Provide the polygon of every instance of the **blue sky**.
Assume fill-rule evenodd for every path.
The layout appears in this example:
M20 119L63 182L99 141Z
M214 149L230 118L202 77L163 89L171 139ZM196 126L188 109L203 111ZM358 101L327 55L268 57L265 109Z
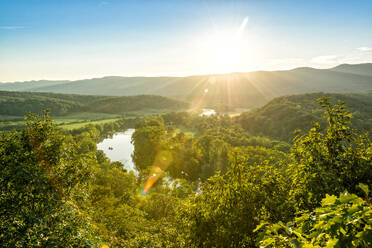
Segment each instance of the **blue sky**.
M141 1L95 0L0 0L0 78L1 82L46 79L76 79L98 77L113 75L130 76L188 75L220 72L285 69L301 66L311 66L319 68L326 68L342 63L355 63L372 62L372 1L332 1L322 0L304 1L300 0L292 1L271 0L219 1L187 1L145 0ZM240 27L239 38L235 38Z

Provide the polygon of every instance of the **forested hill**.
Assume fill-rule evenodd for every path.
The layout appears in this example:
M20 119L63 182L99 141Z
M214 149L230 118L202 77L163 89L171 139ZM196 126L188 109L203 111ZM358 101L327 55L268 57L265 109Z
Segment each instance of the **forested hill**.
M356 74L363 75L372 76L372 63L366 63L364 64L357 64L353 65L347 64L342 64L331 69L332 71L336 71L340 72Z
M218 107L222 106L250 108L264 105L270 100L276 97L285 95L318 92L347 93L368 90L372 90L372 63L364 64L349 65L345 64L329 69L299 68L291 70L275 71L260 71L244 73L236 73L213 75L206 75L183 77L109 77L72 81L39 81L8 83L0 83L0 90L21 91L46 92L73 94L108 95L123 96L145 94L159 95L188 101L201 106Z
M38 113L45 109L49 109L52 115L63 115L75 112L113 113L116 114L120 114L124 112L148 109L171 109L173 110L186 109L189 104L179 101L160 96L149 95L127 96L122 96L118 97L114 96L99 96L87 95L65 94L40 93L28 92L18 92L0 91L0 115L23 116L29 112Z
M340 101L345 102L348 110L352 115L351 123L353 127L364 132L371 132L372 128L372 91L363 93L357 94L340 94L318 93L294 95L279 97L274 99L264 106L255 110L241 114L237 119L243 128L256 135L260 135L283 140L290 141L295 136L294 131L298 129L307 130L311 129L311 122L314 121L324 125L326 121L322 117L323 111L321 107L314 99L322 97L330 96L333 103Z

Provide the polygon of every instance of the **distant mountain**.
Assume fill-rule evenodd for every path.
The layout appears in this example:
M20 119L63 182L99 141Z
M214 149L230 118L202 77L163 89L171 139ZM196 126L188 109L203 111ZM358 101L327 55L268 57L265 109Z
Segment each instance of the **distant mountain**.
M19 91L46 92L78 94L124 96L144 94L159 95L190 102L192 106L225 107L239 107L248 108L260 106L277 96L302 93L321 92L342 93L372 90L372 64L359 64L355 65L342 65L329 69L297 68L292 70L274 71L260 71L244 73L236 73L212 75L204 75L184 77L109 77L72 81L41 81L6 83L0 83L0 90Z
M37 81L28 81L24 82L4 83L0 83L0 90L5 89L3 90L14 91L37 91L38 88L49 87L49 86L66 84L72 81L66 81L68 80L62 81L54 81L44 80L41 80Z
M333 71L341 72L350 73L361 75L372 76L372 63L366 63L364 64L342 64L330 69Z
M18 116L22 116L30 112L39 113L46 109L50 110L52 115L57 116L78 112L104 113L119 114L131 111L147 110L152 109L160 109L179 110L188 108L188 104L180 101L160 96L149 95L127 96L99 96L85 95L63 94L24 92L18 92L0 91L0 115Z

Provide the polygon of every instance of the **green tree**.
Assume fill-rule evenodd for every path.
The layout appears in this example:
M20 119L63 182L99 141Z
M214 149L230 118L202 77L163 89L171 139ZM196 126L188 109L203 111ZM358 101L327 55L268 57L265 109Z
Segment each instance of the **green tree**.
M269 162L269 156L262 156L260 160L256 158L257 163L250 163L248 157L250 156L245 157L243 152L236 151L232 156L235 160L224 175L217 175L210 178L201 188L201 193L193 197L179 209L180 230L183 230L186 247L250 247L254 246L255 240L255 235L253 231L257 225L262 220L277 220L285 219L285 216L291 216L293 209L292 204L288 202L288 188L286 173L286 166L282 167Z
M91 158L89 154L85 156L77 153L77 145L71 137L65 137L59 134L46 113L42 116L28 115L26 127L23 131L1 134L0 140L0 244L4 247L93 247L97 241L93 236L92 228L84 213L77 207L75 198L84 195L81 190L90 177L89 163Z
M372 209L368 197L368 187L365 185L361 185L367 195L365 200L353 194L345 193L341 193L339 197L327 195L322 200L322 204L312 212L307 212L303 213L287 224L280 223L272 224L263 223L255 230L260 233L258 240L258 245L264 247L291 247L295 248L300 247L330 247L341 248L355 247L366 248L372 246Z
M366 134L362 135L358 134L356 130L351 129L350 124L351 114L346 111L344 103L340 102L334 106L329 103L329 98L320 98L319 102L325 110L324 116L328 124L324 132L316 122L308 134L295 138L291 153L294 160L294 162L291 166L293 170L293 181L294 185L293 196L298 205L299 209L312 209L318 205L325 194L337 194L346 190L352 193L361 193L357 186L359 183L363 183L371 187L372 179L372 163L371 142Z
M132 156L133 161L139 171L144 170L150 167L154 162L156 156L161 148L161 142L166 132L163 121L162 119L154 118L153 119L145 120L138 124L134 133L132 137L132 142L135 148L134 152Z

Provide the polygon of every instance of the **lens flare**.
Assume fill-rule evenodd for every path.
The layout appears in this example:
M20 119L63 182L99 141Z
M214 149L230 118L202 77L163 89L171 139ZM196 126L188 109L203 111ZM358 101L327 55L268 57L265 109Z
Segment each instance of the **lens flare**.
M138 195L141 199L145 199L149 196L151 187L155 184L164 173L165 171L169 166L173 160L173 158L171 152L167 150L162 150L160 151L159 151L155 158L153 166L152 166L148 177L143 187L139 189Z
M153 167L145 183L145 185L143 191L144 194L147 194L148 191L152 186L160 177L164 172L163 170L162 170L158 167Z
M141 187L137 190L137 194L138 198L142 200L146 200L148 197L149 199L150 193L149 189L145 194L144 189L144 187L143 186Z

